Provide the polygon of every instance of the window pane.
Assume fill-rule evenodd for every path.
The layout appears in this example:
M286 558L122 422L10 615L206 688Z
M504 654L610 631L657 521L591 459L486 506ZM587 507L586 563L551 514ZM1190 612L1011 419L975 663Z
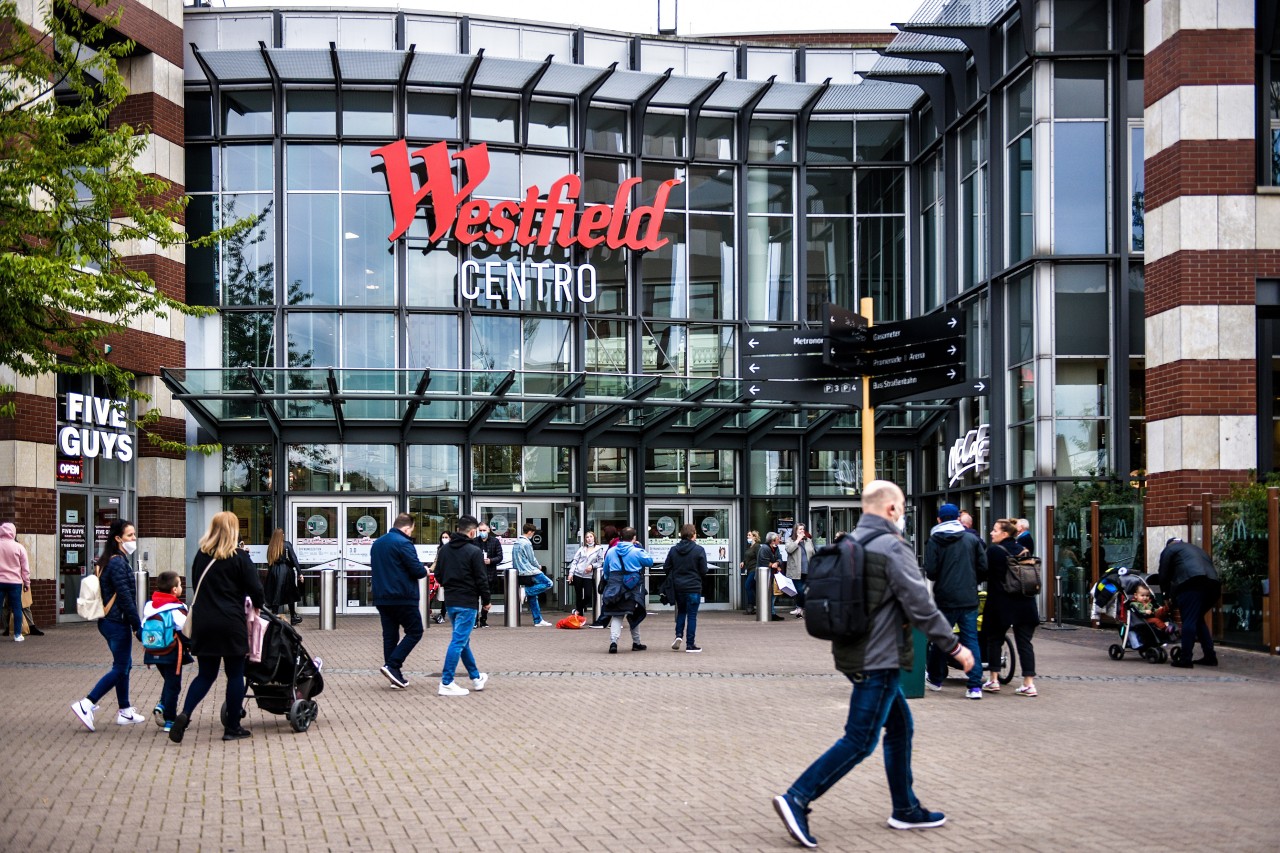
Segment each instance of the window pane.
M267 368L274 367L275 316L273 312L223 312L222 317L223 339L223 366L227 368L250 367Z
M1033 243L1033 219L1034 213L1032 204L1033 184L1033 152L1031 135L1027 134L1015 142L1008 150L1009 262L1014 263L1031 255Z
M547 371L562 372L570 369L572 346L571 324L566 320L555 320L543 317L528 317L523 320L523 369L531 371Z
M308 304L329 305L337 303L339 246L338 197L336 193L314 194L289 193L288 198L288 223L286 255L286 278L292 290L290 304Z
M218 282L218 249L214 247L199 248L188 246L186 252L186 296L189 304L208 306L218 305L220 301ZM215 196L192 196L185 211L186 218L185 223L188 234L193 238L209 235L215 228Z
M1009 477L1014 478L1029 477L1035 474L1035 460L1034 425L1028 424L1022 426L1014 427L1009 430Z
M683 326L658 323L652 324L645 322L642 329L642 371L648 373L658 373L678 375L684 375L686 370L685 349L685 330Z
M540 196L546 196L555 181L574 171L571 158L563 156L525 153L521 159L523 170L520 189L527 191L527 189L535 186L539 188Z
M1056 417L1107 417L1108 380L1107 362L1101 361L1066 359L1057 359L1055 366L1054 408Z
M753 320L778 321L790 321L794 319L794 244L793 223L791 217L751 217L748 222L747 265L747 305L748 317Z
M1130 225L1131 249L1135 252L1143 252L1145 243L1145 171L1144 148L1144 129L1140 127L1130 127Z
M792 121L788 119L752 119L749 129L749 146L747 159L752 162L790 163L793 159L792 151L794 146Z
M224 305L269 305L274 302L275 242L275 220L272 197L267 194L251 194L223 195L221 216L223 224L229 224L243 217L252 217L255 223L246 231L226 241L222 246L221 285Z
M571 145L569 105L561 103L533 102L530 106L527 144L532 145L567 147Z
M286 101L285 132L291 134L324 135L336 135L336 93L331 91L311 91L303 90L286 92Z
M473 98L471 108L471 126L470 133L471 139L512 143L517 142L517 123L519 115L519 102L514 100L489 98Z
M807 169L806 204L810 215L831 215L852 214L854 210L853 196L854 172L848 169L838 170Z
M643 156L672 157L683 157L685 149L685 114L646 113L644 120L644 132L642 150Z
M1054 64L1054 118L1106 118L1108 114L1107 105L1106 64L1102 62L1063 61Z
M861 120L856 123L856 160L861 161L901 161L906 159L905 146L905 122L901 120Z
M584 157L583 176L583 203L588 204L613 204L619 187L626 179L628 171L626 161L594 157Z
M339 174L338 148L334 145L313 145L291 144L286 147L286 187L291 190L337 190Z
M685 248L685 217L678 213L668 213L664 219L658 239L669 241L659 249L643 253L641 260L641 311L644 316L665 317L687 317L687 311L685 281L687 272Z
M565 447L525 446L523 450L523 472L525 489L531 491L563 490L569 487L572 473L572 452L570 448Z
M408 92L406 98L407 110L405 132L407 138L429 142L441 139L453 139L459 137L458 124L458 105L456 96L444 94L417 92Z
M234 91L222 93L222 120L224 133L230 136L270 136L273 132L272 109L272 95L270 91Z
M1054 0L1053 21L1054 50L1059 51L1095 51L1106 50L1108 46L1108 22L1109 4L1104 0Z
M1006 97L1006 139L1011 141L1024 131L1030 128L1032 117L1032 99L1031 78L1030 74L1025 74L1016 82L1009 87Z
M513 486L523 486L521 471L522 456L520 447L505 445L474 445L472 449L473 488L477 490L504 490L510 492Z
M750 454L750 476L753 494L778 495L795 494L795 450L752 450Z
M347 144L342 146L342 190L347 191L366 191L386 193L387 185L383 170L382 158L371 156L372 146L356 144Z
M385 195L344 195L342 199L343 232L342 301L348 305L390 305L395 303L394 258L393 246L385 239L392 227L389 203Z
M734 170L730 168L707 167L695 166L687 170L686 183L675 188L671 197L674 202L680 190L685 190L688 208L692 210L705 211L733 211L736 207Z
M734 159L734 120L729 117L701 116L698 120L694 157L700 159Z
M904 211L905 199L905 169L864 169L857 172L857 213L862 214L899 214Z
M610 492L626 491L629 484L629 454L626 448L607 448L593 447L588 450L587 475L587 484L592 493L603 491Z
M396 326L395 315L390 313L374 313L352 312L343 315L343 336L346 343L343 355L345 368L394 368L396 364Z
M222 189L229 191L256 190L270 190L274 188L273 169L273 157L271 144L263 145L230 145L223 148Z
M1129 351L1131 355L1142 356L1145 352L1145 324L1144 320L1145 286L1145 270L1141 263L1130 265L1128 279L1129 319Z
M1055 252L1061 254L1104 253L1107 249L1107 235L1106 146L1104 122L1054 122L1054 164L1055 184L1053 197Z
M1030 274L1024 274L1009 282L1006 298L1008 322L1008 347L1009 363L1016 364L1031 359L1034 353L1034 320L1033 283Z
M624 111L592 107L587 113L586 146L588 150L622 154L628 150L626 139L627 115Z
M361 91L343 90L343 133L348 136L376 136L387 137L393 133L394 123L393 96L390 91Z
M520 355L522 348L520 319L516 317L484 316L474 316L472 323L471 356L471 368L486 370L507 370L520 369Z
M752 213L770 213L790 215L793 211L792 182L792 171L788 169L774 169L752 168L748 170L748 211Z
M596 268L597 278L597 299L588 309L594 313L607 314L629 313L631 309L628 301L627 266L628 251L621 249L610 249L602 244L587 252L586 259Z
M368 445L346 444L341 446L342 452L344 491L394 492L398 487L398 480L396 460L396 448L392 445Z
M610 320L588 320L587 327L586 362L583 368L589 372L627 373L630 365L629 348L630 324L624 321Z
M689 316L701 319L727 319L733 316L733 283L735 279L735 218L731 216L698 215L689 216L688 248Z
M1107 447L1107 422L1102 420L1057 420L1055 424L1055 475L1060 476L1094 476L1109 469Z
M434 246L426 242L426 237L428 229L424 217L418 216L410 227L406 253L406 276L407 304L411 306L438 307L455 307L458 301L459 243L447 236Z
M461 448L453 445L410 445L408 449L408 490L413 491L455 491L461 488Z
M808 127L808 145L807 158L809 162L851 162L853 157L853 121L833 121L811 120Z
M224 445L222 457L222 490L233 492L249 492L268 491L272 488L271 479L271 472L274 465L270 445Z
M1109 351L1109 304L1106 267L1099 265L1062 265L1054 268L1055 306L1055 349L1058 354L1106 355Z
M872 297L875 301L877 321L896 321L906 318L905 221L905 217L859 217L858 224L859 263L859 295Z
M339 367L337 333L338 315L333 313L289 312L287 316L288 367Z
M407 339L407 368L457 369L459 365L459 318L455 315L414 314L408 314Z
M822 305L828 302L844 306L854 306L856 298L854 287L854 221L850 218L833 218L811 217L807 220L808 236L807 256L809 277L806 292L806 319L814 320L821 317Z
M733 330L727 326L714 326L692 325L688 327L689 361L689 375L708 378L732 375L735 369L732 357Z
M212 98L209 93L199 93L187 92L185 98L184 110L185 126L185 132L188 137L207 137L213 135L213 121Z
M220 151L217 147L205 145L188 145L185 150L185 171L186 189L187 193L212 192L220 188L220 171L219 167Z

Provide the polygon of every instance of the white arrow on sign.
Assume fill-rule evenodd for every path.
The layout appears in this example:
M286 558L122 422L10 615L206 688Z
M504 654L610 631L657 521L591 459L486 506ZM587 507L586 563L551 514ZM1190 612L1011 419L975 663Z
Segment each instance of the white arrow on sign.
M986 386L983 382L979 381L974 386L976 390L980 392L984 390Z
M956 371L953 369L948 371L947 375L949 379L954 379L956 375Z
M759 394L761 390L758 386L753 385L748 389L750 393L754 396Z
M956 317L951 317L947 324L949 328L954 328L957 323Z
M948 349L948 355L955 355L958 349L952 344Z
M748 368L750 372L754 373L759 372L760 368L757 364L751 363Z
M748 346L753 349L757 347L760 343L757 339L753 338L748 341Z

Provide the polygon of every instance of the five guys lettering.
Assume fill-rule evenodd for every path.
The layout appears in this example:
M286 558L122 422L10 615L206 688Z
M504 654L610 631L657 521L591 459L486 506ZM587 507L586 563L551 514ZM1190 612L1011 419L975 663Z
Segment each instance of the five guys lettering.
M626 180L618 188L613 205L600 204L585 206L575 228L575 216L582 180L573 173L554 180L544 200L539 187L530 185L523 201L489 201L469 198L491 171L487 145L482 143L450 154L446 142L440 141L410 153L406 141L402 139L371 151L384 162L395 225L387 240L394 241L406 233L419 206L430 196L430 242L436 242L451 231L459 242L467 246L482 239L492 247L515 241L518 245L558 246L566 249L576 244L588 250L602 243L611 249L626 248L639 251L653 251L670 242L658 236L669 194L679 180L668 180L659 185L652 205L633 208L628 217L627 206L632 188L642 182L637 177ZM420 159L425 167L425 178L415 190L411 158ZM451 160L460 161L464 180L455 193Z

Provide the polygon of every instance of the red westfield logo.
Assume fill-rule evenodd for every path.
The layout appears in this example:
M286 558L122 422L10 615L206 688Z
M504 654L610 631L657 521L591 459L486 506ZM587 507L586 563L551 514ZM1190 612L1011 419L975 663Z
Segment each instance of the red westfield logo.
M466 245L482 240L493 247L515 241L518 245L558 246L566 249L576 244L588 250L602 243L612 249L655 250L670 242L658 235L670 191L680 180L667 180L658 187L653 204L626 211L631 190L642 181L631 177L619 186L613 203L586 206L575 226L576 203L581 191L581 178L570 173L554 181L544 199L538 186L528 186L524 200L491 202L469 198L489 174L490 164L487 145L482 143L451 154L443 140L410 153L405 140L398 140L370 152L384 161L395 225L388 239L394 241L406 233L420 204L430 205L430 241L434 243L452 231L457 240ZM421 159L426 176L415 190L411 158ZM463 181L455 192L451 160L461 162Z

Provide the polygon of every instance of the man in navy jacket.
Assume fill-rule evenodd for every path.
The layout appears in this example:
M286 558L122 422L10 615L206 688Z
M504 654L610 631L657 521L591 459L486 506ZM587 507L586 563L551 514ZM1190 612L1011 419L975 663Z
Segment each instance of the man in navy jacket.
M371 549L371 576L372 600L381 617L384 655L384 665L379 669L395 689L403 689L408 683L401 670L408 655L421 639L424 632L419 606L419 580L428 574L417 554L412 538L414 518L406 512L396 516L393 529L373 542ZM404 638L400 638L400 628L404 628Z

